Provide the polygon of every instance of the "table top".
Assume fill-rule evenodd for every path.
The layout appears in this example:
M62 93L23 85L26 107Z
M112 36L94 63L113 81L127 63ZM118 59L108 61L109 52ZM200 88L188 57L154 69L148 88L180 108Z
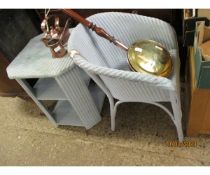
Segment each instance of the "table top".
M7 68L7 73L9 78L12 79L36 78L40 78L55 77L60 75L66 71L72 68L74 65L73 61L68 54L61 58L52 58L51 52L49 48L45 46L41 39L43 35L44 34L41 34L31 39L27 45L24 48L16 57Z

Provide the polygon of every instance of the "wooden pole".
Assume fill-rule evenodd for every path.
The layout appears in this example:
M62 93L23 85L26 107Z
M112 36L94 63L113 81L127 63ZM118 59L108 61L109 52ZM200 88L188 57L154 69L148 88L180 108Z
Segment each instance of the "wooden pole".
M99 36L104 38L108 40L117 46L125 50L126 51L128 51L128 47L127 47L122 43L106 32L105 30L100 27L98 27L91 22L84 18L74 11L70 9L63 9L63 12L70 16L71 17L75 20L81 23L85 26L87 27L98 34Z

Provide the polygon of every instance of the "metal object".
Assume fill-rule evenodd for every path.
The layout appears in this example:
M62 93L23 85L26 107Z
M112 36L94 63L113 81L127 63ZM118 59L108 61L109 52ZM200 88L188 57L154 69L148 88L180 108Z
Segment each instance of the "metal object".
M67 52L67 51L64 46L67 42L70 35L69 28L69 19L67 19L67 20L64 27L61 27L59 17L55 15L52 15L48 16L50 10L47 11L47 13L45 9L45 16L41 24L41 28L44 34L42 40L46 46L50 48L52 55L53 58L60 58L64 56ZM49 22L50 18L52 21L52 19L54 20L54 24L51 26L49 26Z
M171 73L173 68L173 64L171 55L170 54L160 43L150 40L137 41L134 43L129 47L125 46L123 43L116 39L105 31L105 30L95 25L72 10L68 9L64 9L63 11L68 15L89 28L94 31L100 36L108 40L117 46L121 48L126 51L127 51L128 61L132 70L137 72L146 73L159 76L168 77Z
M62 28L62 32L59 38L61 45L63 45L64 46L67 42L70 35L69 28L69 23L70 19L67 19L66 23L65 24L64 28Z
M53 58L60 58L64 56L67 52L67 51L64 46L68 39L70 35L69 28L68 29L69 20L68 18L65 24L64 28L61 28L59 25L59 18L55 20L55 29L53 30L56 30L56 28L62 31L62 33L51 39L47 42L47 46L50 48L52 55ZM53 36L52 34L51 36Z
M147 73L160 76L166 77L170 74L173 69L172 68L172 61L170 53L159 43L155 41L149 40L144 40L140 41L137 41L130 46L128 50L128 59L131 69L138 72Z
M47 44L51 51L53 59L54 58L60 58L64 56L67 52L67 51L64 47L60 42L60 40L56 39L51 39Z

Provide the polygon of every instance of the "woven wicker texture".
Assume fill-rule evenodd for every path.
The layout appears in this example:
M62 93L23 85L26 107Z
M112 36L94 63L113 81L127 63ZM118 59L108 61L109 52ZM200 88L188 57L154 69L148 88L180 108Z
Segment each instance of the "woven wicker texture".
M95 80L97 84L105 90L110 102L111 112L111 118L112 130L114 130L114 123L117 107L121 102L135 101L151 103L160 107L168 113L168 110L158 104L158 102L168 101L172 103L173 113L169 113L177 129L180 142L183 138L181 126L181 107L180 109L179 76L180 62L178 54L178 47L175 33L172 27L167 23L158 19L148 17L134 14L110 12L106 13L101 13L92 16L88 19L98 26L102 27L110 34L121 40L127 47L137 40L147 39L154 40L163 44L168 49L172 56L173 60L173 74L168 78L155 76L131 71L127 62L127 53L123 50L115 46L80 24L75 29L72 33L68 46L69 46L69 50L75 50L79 52L79 55L75 55L73 59L76 64L83 69ZM114 104L113 98L120 100Z
M25 47L10 64L7 69L7 72L10 79L29 78L40 78L53 77L58 76L65 72L69 69L74 65L72 59L69 59L69 57L67 53L63 58L60 58L56 59L52 58L50 49L45 46L41 39L43 35L41 34L36 37L30 40L28 44Z

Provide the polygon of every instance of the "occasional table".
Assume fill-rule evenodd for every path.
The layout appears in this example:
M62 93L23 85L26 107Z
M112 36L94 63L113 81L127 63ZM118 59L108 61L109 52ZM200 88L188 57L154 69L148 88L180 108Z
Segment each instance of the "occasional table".
M62 125L66 125L81 126L89 129L98 123L101 119L100 113L105 95L90 79L82 70L73 63L73 61L68 54L62 58L53 59L51 55L50 49L46 47L41 40L42 34L31 39L25 47L10 64L7 68L7 74L10 79L15 79L23 88L48 118L55 126ZM55 100L57 105L50 111L44 104L44 100ZM26 79L37 78L35 85L30 85Z

